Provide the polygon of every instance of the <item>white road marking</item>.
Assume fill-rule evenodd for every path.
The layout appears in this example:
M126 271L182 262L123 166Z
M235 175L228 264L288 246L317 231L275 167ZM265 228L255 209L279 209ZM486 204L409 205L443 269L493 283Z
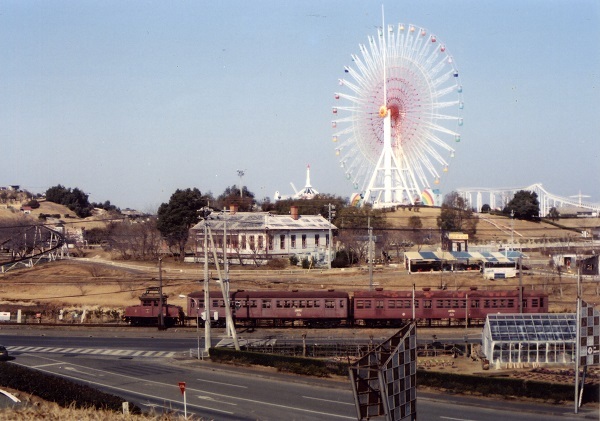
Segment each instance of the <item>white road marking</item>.
M199 381L209 383L218 384L233 387L242 388L247 389L248 387L246 386L233 384L215 381L208 380L204 379L196 379Z
M301 396L306 399L316 400L320 401L333 403L345 405L355 406L355 404L353 403L343 402L325 399L307 396Z
M456 421L477 421L475 420L466 419L458 418L454 418L450 417L440 416L441 419L444 419Z

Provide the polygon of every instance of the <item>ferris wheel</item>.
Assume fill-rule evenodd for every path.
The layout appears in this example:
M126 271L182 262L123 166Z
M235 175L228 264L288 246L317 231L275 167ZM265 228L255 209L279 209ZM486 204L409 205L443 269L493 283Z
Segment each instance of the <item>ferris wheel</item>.
M442 172L448 172L449 164L448 159L454 157L455 151L451 145L462 140L458 131L463 124L462 110L464 106L462 98L462 89L456 64L443 43L425 29L409 24L401 24L380 27L376 37L369 36L367 45L359 45L360 55L352 54L352 66L345 66L345 78L339 79L342 91L335 93L336 104L333 108L333 120L335 151L347 179L351 182L356 193L354 197L378 207L420 203L434 205L432 186L439 184Z

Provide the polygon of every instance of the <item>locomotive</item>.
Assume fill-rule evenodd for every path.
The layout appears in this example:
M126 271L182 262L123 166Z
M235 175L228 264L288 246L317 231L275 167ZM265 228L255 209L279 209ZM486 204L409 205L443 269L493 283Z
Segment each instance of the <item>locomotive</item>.
M406 291L386 290L379 288L372 291L358 290L351 293L333 290L293 291L252 291L238 290L230 294L230 302L235 323L244 326L295 326L300 325L308 327L364 326L371 327L397 327L414 318L422 325L482 324L488 314L507 313L518 313L520 298L523 313L548 313L548 296L544 292L519 290L481 291L473 287L467 291L432 290L428 287L418 291L410 290ZM225 303L220 292L211 291L211 324L218 326L225 324ZM187 302L187 310L188 318L196 318L203 323L198 317L204 310L203 292L195 292L188 295Z
M132 325L141 326L158 325L159 321L161 296L159 287L148 287L144 293L139 296L140 304L126 307L123 316L124 321ZM165 327L171 327L183 323L185 319L185 315L182 306L171 305L167 303L167 295L162 293L162 312L163 322Z

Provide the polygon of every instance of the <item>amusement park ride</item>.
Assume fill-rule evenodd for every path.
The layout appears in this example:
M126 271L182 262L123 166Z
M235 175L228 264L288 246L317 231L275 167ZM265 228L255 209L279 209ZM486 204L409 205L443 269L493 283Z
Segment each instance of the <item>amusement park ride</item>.
M456 65L445 44L426 29L410 24L387 25L383 22L376 38L368 37L368 45L359 45L361 56L352 54L353 66L344 67L348 78L339 79L339 84L350 92L336 92L334 98L341 103L333 108L334 119L331 126L336 130L332 138L340 164L356 192L351 199L353 203L369 203L378 208L417 203L440 205L440 196L432 187L440 183L440 171L447 172L450 163L445 159L454 157L455 152L449 141L460 142L461 138L457 130L464 123L461 114L463 108L462 89Z

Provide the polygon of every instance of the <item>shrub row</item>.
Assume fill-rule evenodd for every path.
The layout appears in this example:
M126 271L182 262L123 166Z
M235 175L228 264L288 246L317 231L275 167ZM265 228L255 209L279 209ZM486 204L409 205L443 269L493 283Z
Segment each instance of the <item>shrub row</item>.
M7 363L0 363L0 386L12 388L27 394L35 395L47 401L54 402L63 407L69 407L74 404L76 408L90 408L121 412L123 399L117 396L102 392L91 387L62 378L25 367ZM141 413L140 407L130 405L130 413L137 414Z
M494 395L505 396L515 396L556 401L572 401L574 397L574 385L553 383L506 377L480 376L424 370L417 370L418 385L422 386L454 391L458 393L467 393L488 396ZM210 348L211 361L245 365L257 365L274 367L281 371L291 372L296 374L326 377L333 375L348 376L348 364L340 362L330 362L309 358L285 356L244 351L237 351L227 348ZM584 389L583 402L598 402L600 398L600 385L587 385Z
M284 372L320 377L328 377L332 375L340 375L344 376L348 375L348 364L339 362L334 362L302 357L287 356L245 351L237 351L233 349L225 348L210 348L210 355L211 361L234 364L247 365L256 365L272 367Z

